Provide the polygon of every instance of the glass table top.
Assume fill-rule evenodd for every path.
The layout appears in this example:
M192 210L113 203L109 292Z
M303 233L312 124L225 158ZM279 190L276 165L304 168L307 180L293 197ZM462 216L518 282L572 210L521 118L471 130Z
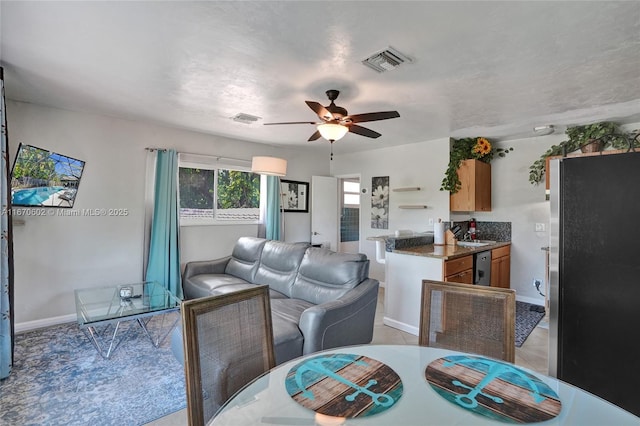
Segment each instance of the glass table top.
M316 425L331 424L383 426L400 425L506 425L504 421L479 414L447 399L438 393L426 378L427 367L437 360L445 357L467 355L459 352L436 348L405 345L361 345L333 349L312 354L283 363L258 378L242 389L224 405L210 422L208 426L226 426L266 424L275 425ZM369 357L387 365L394 370L401 379L403 386L402 396L389 409L373 415L357 418L329 417L318 413L296 402L286 386L294 367L312 358L343 352ZM594 395L551 377L529 372L540 379L561 400L561 411L556 417L539 424L554 425L639 425L638 417ZM326 388L319 382L315 385L320 389L333 389L338 382L328 380ZM359 397L373 398L362 390L354 388ZM477 376L466 376L467 370L460 369L464 376L476 380ZM467 387L462 393L475 392L475 388ZM502 390L502 384L486 386L496 386ZM524 396L531 394L522 390Z
M75 297L78 322L80 326L88 326L94 324L125 320L129 317L139 317L147 315L152 315L161 311L174 310L178 309L180 305L180 300L167 291L163 286L155 282L141 282L143 283L126 284L103 287L80 289L75 290Z

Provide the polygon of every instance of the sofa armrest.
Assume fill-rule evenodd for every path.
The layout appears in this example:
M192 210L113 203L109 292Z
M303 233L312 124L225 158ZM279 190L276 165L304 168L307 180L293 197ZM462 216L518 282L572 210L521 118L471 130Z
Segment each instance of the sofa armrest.
M370 343L373 335L374 320L377 302L379 281L369 278L338 299L310 307L303 312L300 318L299 327L304 337L303 354L307 354L335 347Z
M183 281L193 276L203 274L221 274L225 273L226 266L231 258L231 255L223 258L214 260L202 261L197 261L189 262L186 264L183 276Z

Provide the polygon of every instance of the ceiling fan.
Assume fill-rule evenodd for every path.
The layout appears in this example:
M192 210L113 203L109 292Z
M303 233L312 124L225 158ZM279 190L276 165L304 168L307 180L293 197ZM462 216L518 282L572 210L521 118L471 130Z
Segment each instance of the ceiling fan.
M319 122L306 121L296 122L263 123L265 125L306 124L316 125L317 129L307 141L313 141L323 137L332 143L340 139L348 132L371 138L379 138L381 134L370 129L357 125L358 123L396 118L401 117L397 111L389 111L368 113L349 115L346 109L338 106L333 102L337 99L340 91L333 89L325 92L331 103L326 107L317 102L311 101L305 101L308 106L315 112L320 120Z

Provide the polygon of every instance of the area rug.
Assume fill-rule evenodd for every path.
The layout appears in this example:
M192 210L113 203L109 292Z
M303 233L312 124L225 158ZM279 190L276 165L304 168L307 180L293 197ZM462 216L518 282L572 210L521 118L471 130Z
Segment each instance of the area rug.
M168 337L158 349L154 347L135 320L121 325L134 327L109 359L103 359L80 329L76 323L68 323L16 335L14 365L11 375L0 382L0 425L141 425L186 407L185 385L183 368L170 351Z
M520 348L527 338L546 314L543 312L538 312L535 310L531 310L531 307L542 308L542 306L530 304L525 302L516 301L516 327L515 346Z

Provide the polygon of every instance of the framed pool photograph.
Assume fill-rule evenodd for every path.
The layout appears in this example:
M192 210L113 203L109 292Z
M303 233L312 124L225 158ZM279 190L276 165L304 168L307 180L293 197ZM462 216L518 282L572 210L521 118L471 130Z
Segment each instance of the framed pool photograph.
M286 180L281 180L281 200L284 213L285 212L301 212L308 213L309 209L308 207L309 199L309 183L307 182Z
M85 162L71 157L33 146L20 143L11 173L12 205L23 207L48 207L73 208L85 164Z

